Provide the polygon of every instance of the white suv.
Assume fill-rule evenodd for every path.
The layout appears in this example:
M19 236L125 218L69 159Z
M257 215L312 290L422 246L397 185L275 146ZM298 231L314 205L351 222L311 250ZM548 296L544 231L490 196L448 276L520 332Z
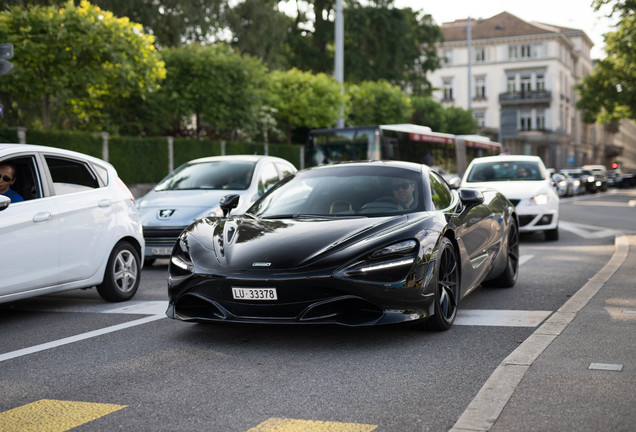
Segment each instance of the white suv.
M79 288L96 287L101 297L108 301L122 301L130 299L138 289L143 261L144 243L141 224L133 197L118 176L113 166L99 159L75 152L43 146L12 144L0 144L0 242L4 251L0 273L0 304L28 297Z
M531 232L544 231L546 241L553 241L558 240L559 204L559 197L554 187L542 160L537 156L509 155L476 158L469 165L462 179L461 187L488 187L500 191L516 208L520 226L520 232Z

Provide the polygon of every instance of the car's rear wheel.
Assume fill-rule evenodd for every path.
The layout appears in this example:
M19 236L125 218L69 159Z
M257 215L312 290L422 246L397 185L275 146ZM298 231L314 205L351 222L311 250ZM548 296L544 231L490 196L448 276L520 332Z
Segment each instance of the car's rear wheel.
M139 286L141 275L141 270L139 254L132 244L126 241L122 241L115 246L109 258L106 268L103 283L97 287L98 293L104 300L114 302L126 301L133 297Z
M447 238L442 238L439 250L439 257L436 264L436 287L435 294L434 315L429 318L423 323L423 327L430 330L439 331L444 331L449 329L453 323L457 313L459 298L459 270L456 252L451 243Z
M518 277L519 263L519 231L516 222L513 222L510 227L507 239L507 260L505 269L497 278L483 282L484 286L507 288L514 286Z

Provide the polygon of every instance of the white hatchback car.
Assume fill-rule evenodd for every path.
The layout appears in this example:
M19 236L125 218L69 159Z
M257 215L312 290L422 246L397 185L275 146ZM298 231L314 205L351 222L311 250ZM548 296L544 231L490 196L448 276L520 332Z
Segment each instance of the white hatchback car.
M0 144L0 242L4 251L0 273L0 304L34 296L80 288L96 287L100 296L107 301L122 301L130 299L136 292L140 282L144 245L141 222L131 193L119 178L113 166L99 159L75 152L44 146L13 144ZM24 200L6 197L16 192Z
M469 165L461 181L461 187L488 187L498 190L515 205L519 218L520 232L529 232L544 231L546 240L553 241L558 240L559 204L559 196L552 184L550 177L540 157L536 156L508 155L475 158Z

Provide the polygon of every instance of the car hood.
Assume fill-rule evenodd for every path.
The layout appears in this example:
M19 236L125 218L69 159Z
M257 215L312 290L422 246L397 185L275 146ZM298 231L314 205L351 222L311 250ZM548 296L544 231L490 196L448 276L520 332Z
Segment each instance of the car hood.
M211 211L219 208L219 202L221 198L229 194L237 194L241 195L239 206L233 213L244 211L251 203L249 199L249 191L215 190L190 190L168 191L157 191L153 190L138 200L137 205L143 226L178 226L185 227L191 224L196 218L204 216L206 211Z
M523 199L532 197L539 194L547 192L548 186L544 180L539 181L516 181L486 182L466 183L462 184L462 187L471 188L489 188L494 189L502 193L507 199Z
M333 265L341 265L352 258L381 245L385 245L398 238L403 240L401 227L406 230L418 220L422 220L423 216L406 215L380 218L324 219L257 219L246 216L233 217L228 219L216 218L206 218L198 221L184 231L183 238L187 245L194 263L199 269L223 267L242 271L251 270L287 270L301 267L321 261L324 266Z

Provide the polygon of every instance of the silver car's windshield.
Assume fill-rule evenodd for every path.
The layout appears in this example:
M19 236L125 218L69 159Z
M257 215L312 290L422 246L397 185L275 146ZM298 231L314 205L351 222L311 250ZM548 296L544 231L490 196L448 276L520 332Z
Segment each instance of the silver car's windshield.
M282 183L260 199L247 212L262 218L343 217L359 217L380 216L401 214L424 210L424 204L421 173L415 171L385 167L357 167L343 166L326 169L311 170L299 173L290 180Z
M537 181L545 179L540 167L536 162L526 161L506 161L504 162L492 162L475 164L471 169L467 177L467 182L481 182L504 181Z
M155 187L155 191L184 190L197 190L201 189L210 190L246 190L250 185L256 162L240 161L214 161L182 165Z

